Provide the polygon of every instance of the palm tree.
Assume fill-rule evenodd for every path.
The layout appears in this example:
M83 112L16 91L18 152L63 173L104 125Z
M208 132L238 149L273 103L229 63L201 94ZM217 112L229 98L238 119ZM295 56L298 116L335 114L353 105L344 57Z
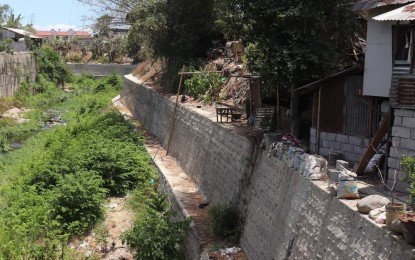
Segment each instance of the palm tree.
M5 27L16 28L21 28L22 26L21 22L23 18L20 13L16 18L14 13L11 13L8 18L6 22Z

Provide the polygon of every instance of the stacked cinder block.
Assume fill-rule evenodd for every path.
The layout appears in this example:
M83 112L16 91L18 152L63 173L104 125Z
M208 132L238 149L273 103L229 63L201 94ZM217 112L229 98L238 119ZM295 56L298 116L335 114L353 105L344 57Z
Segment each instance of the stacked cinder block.
M330 150L341 151L343 154L345 160L354 163L358 163L365 152L369 144L369 139L332 133L324 132L320 132L320 148L319 153L324 156L329 156ZM317 139L317 132L315 128L310 128L310 149L314 154L317 150L317 145L316 147Z
M409 186L409 185L406 181L407 176L405 172L400 169L400 158L403 156L415 156L415 115L414 110L402 109L395 109L394 114L394 120L392 130L392 141L393 145L390 151L390 156L388 160L388 182L391 183L394 179L395 171L399 171L397 187L397 190L405 191Z

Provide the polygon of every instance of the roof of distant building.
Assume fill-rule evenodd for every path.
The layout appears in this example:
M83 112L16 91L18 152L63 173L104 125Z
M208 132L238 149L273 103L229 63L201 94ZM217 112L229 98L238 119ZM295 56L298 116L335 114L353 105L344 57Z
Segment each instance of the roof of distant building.
M53 29L49 30L51 31L37 31L36 34L37 35L40 37L51 37L55 35L58 36L71 36L75 34L77 37L82 38L91 38L93 37L89 32L85 31L75 31L71 29L70 29L67 31L57 31Z
M373 17L374 20L383 21L411 21L415 20L415 3L412 3L383 14Z
M28 31L21 29L16 28L2 27L7 30L23 36L26 36L30 38L35 39L42 38Z
M360 0L353 5L352 10L353 11L359 11L368 10L383 6L398 4L403 4L413 2L415 2L415 0Z

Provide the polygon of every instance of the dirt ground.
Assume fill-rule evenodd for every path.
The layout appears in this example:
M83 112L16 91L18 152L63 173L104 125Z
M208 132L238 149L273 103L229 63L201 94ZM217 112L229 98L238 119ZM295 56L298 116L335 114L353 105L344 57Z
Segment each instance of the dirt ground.
M86 257L93 256L100 259L111 260L130 260L134 259L133 255L129 248L121 243L120 235L125 231L131 228L133 221L133 214L126 206L127 197L110 197L107 201L105 205L106 210L104 222L99 227L95 229L87 236L80 240L71 242L69 246L75 249Z

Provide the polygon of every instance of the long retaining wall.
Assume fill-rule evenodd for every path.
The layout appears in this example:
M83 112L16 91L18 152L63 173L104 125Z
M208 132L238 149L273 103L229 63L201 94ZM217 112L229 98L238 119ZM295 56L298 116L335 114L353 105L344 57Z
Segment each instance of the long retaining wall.
M265 152L257 151L254 144L247 138L227 130L217 123L184 107L179 105L174 130L171 134L170 154L178 160L185 171L194 181L212 204L219 203L237 203L245 220L241 242L241 245L249 259L410 259L412 248L401 239L391 236L390 232L378 226L355 211L340 200L334 198L314 183L303 177L296 171L274 157L268 157ZM174 103L164 96L158 94L149 87L141 86L135 78L129 75L126 77L122 94L126 95L123 102L146 129L158 137L166 149L168 142L168 131L174 111ZM197 259L196 255L189 259Z
M23 81L27 80L31 83L35 82L36 76L36 61L34 56L27 52L16 52L13 54L8 54L3 51L0 55L0 97L10 97L14 95L19 89L20 85Z
M88 64L78 63L67 63L67 64L69 68L74 74L79 75L83 73L87 73L97 77L113 74L114 73L122 75L126 75L132 73L133 71L136 67L136 65L124 64L94 64L86 63Z

